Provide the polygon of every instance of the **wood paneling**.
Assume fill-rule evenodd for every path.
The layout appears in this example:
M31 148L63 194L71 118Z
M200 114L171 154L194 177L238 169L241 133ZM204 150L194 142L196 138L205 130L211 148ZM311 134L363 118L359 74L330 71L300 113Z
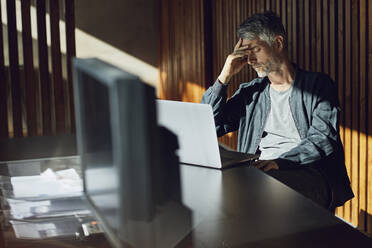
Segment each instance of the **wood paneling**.
M367 115L366 117L368 130L367 131L367 190L367 232L371 234L372 232L372 115L370 114L372 110L372 84L371 86L372 78L372 4L370 1L366 1L368 13L367 17L368 31L366 36L368 37L367 48L368 60L367 69L367 90L366 88L367 96L366 101L368 101L366 108Z
M74 0L17 0L21 9L16 10L16 0L7 0L0 8L7 8L7 25L1 25L0 30L0 138L8 138L26 136L51 135L75 132L74 108L72 86L71 58L75 55L75 31ZM66 41L61 41L60 32L60 13L65 13L66 33ZM66 42L66 65L62 62L61 42ZM3 46L2 30L5 26L8 34L8 46ZM36 8L36 23L32 23L31 8ZM16 12L21 13L21 25L17 26ZM47 43L47 33L49 29L51 35L50 50ZM4 54L9 54L9 66L5 64ZM62 70L66 66L67 79L63 78ZM32 37L32 29L37 29L37 37ZM37 43L37 51L34 52L33 42ZM46 18L50 18L50 26L47 26ZM48 14L47 6L51 7ZM34 66L34 60L39 62ZM22 37L21 43L17 38ZM22 55L17 51L23 51ZM10 88L11 94L7 94ZM51 63L51 70L48 69Z
M159 73L160 77L159 96L167 99L189 101L200 101L202 93L204 92L206 82L205 81L210 72L206 71L205 55L209 53L205 51L204 37L204 1L193 0L189 1L176 0L174 1L161 1L161 20L162 26L160 38L160 55Z
M367 121L368 111L367 113L368 81L367 77L368 63L367 65L368 57L367 46L368 42L367 35L368 31L367 26L367 0L361 0L359 9L360 9L359 17L360 21L360 33L359 31L360 41L359 52L360 56L359 61L360 73L359 77L360 83L360 88L359 93L360 101L355 101L359 104L357 106L360 112L359 125L359 162L359 180L358 178L359 186L359 207L358 211L359 221L358 226L363 230L367 229L366 217L365 213L367 213L367 193L368 189L367 176L368 171L367 170L368 165L367 162Z
M344 52L345 48L344 21L344 13L345 13L344 9L345 5L344 1L338 1L337 17L338 31L336 32L337 36L336 41L337 39L337 52L338 56L337 61L337 68L344 68L345 62L345 56ZM338 82L338 88L339 92L338 93L340 104L341 109L345 109L345 70L339 70L336 74L336 82ZM345 143L345 127L344 129L345 118L344 111L341 111L340 116L340 137L344 145ZM335 213L340 216L344 216L344 208L338 208Z
M205 63L213 62L212 82L203 82L203 77L199 77L197 84L206 87L212 84L222 69L226 57L232 50L237 41L236 32L237 26L250 15L263 10L272 10L280 15L288 34L288 46L291 60L301 67L309 70L324 72L331 76L337 84L341 110L340 121L340 134L345 150L345 162L354 192L355 198L336 210L337 215L363 230L372 234L372 115L370 114L372 106L372 3L367 0L264 0L266 1L250 0L212 1L212 6L204 9L204 13L212 11L212 39L201 29L193 29L199 36L184 31L185 20L189 20L193 17L193 26L203 25L207 20L200 17L200 8L194 13L190 12L191 6L195 7L198 0L191 3L174 4L169 0L162 0L162 5L167 7L166 12L162 12L160 48L161 46L160 63L161 73L171 77L161 77L160 94L161 98L182 100L181 95L193 94L194 100L198 101L203 91L185 92L178 91L174 95L174 89L188 89L179 84L187 84L185 80L178 79L191 77L204 69ZM257 74L250 68L244 68L241 73L234 77L228 90L229 97L235 91L240 83L252 80ZM188 46L190 42L204 35L204 40L197 40L202 43L213 42L213 52L212 56L197 57L201 52L198 46ZM176 47L181 45L175 43L181 43L188 48L186 58L173 56L177 52ZM236 134L224 136L221 140L232 147L236 146ZM169 19L177 13L187 12L186 16L169 23ZM187 63L200 66L200 68L190 67ZM198 1L202 6L206 2ZM188 70L181 69L187 66ZM180 73L174 78L176 72Z
M31 26L30 9L30 0L21 0L22 25L23 51L24 71L24 75L27 95L26 95L27 131L28 136L33 136L37 135L37 112L36 106L37 86L34 75L33 53L32 46Z
M351 157L352 153L351 148L351 97L351 73L352 63L345 63L343 68L346 71L345 76L345 86L344 90L345 96L344 100L345 102L345 107L344 111L345 115L345 121L343 124L345 128L345 141L344 139L345 159L346 167L349 175L351 178ZM345 22L345 52L344 50L345 57L345 61L351 61L351 6L351 2L346 0L345 3L345 16L344 14ZM349 200L344 206L344 218L350 221L351 217L351 206Z
M49 62L47 41L46 30L46 5L45 0L37 0L36 4L37 10L37 22L38 44L39 72L41 92L42 116L42 135L51 135L52 133L51 98L51 83L49 75L49 71L48 66Z
M8 0L7 3L8 35L9 59L10 74L12 105L13 131L14 137L23 137L22 126L22 106L21 102L22 100L20 76L19 64L18 43L17 36L16 17L16 13L15 0Z
M65 118L65 91L64 84L62 76L62 71L60 43L59 17L60 8L59 5L59 0L50 1L50 19L51 41L52 63L53 86L54 92L54 104L55 108L56 130L56 134L61 134L65 132L66 125Z
M71 133L75 133L75 121L74 100L73 93L72 70L72 58L76 56L75 35L75 0L66 0L65 21L66 19L66 44L67 52L66 50L67 70L67 78L69 102L70 116L69 130Z
M4 43L3 34L3 25L0 25L0 139L3 139L8 138L9 132L8 133L8 128L7 97L7 92L8 84L6 76L5 66L4 59L4 52L3 41ZM2 20L2 12L1 10L3 6L2 7L0 3L0 20Z
M359 196L360 194L358 186L359 182L359 172L360 166L354 166L359 164L359 134L358 130L359 122L359 89L360 85L359 76L358 69L359 71L359 45L357 46L351 44L352 56L352 62L351 89L351 110L352 108L351 119L352 123L351 128L351 135L352 133L351 144L351 166L352 164L351 176L352 186L355 196L352 200L352 211L351 221L354 225L358 225L359 201ZM351 26L352 33L352 37L359 37L359 21L358 14L359 10L358 5L359 0L353 0L351 9L352 13L351 20L352 18L352 28Z

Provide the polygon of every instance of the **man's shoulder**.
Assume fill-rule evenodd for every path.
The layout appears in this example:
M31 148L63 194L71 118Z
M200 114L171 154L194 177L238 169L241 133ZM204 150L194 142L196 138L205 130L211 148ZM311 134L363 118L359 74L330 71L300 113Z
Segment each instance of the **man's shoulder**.
M303 71L305 70L301 71L301 76L302 80L299 80L302 85L298 88L300 88L304 91L317 95L322 95L332 93L337 93L338 92L337 85L329 75L325 73L321 72L319 72Z
M322 72L318 72L302 70L299 70L301 74L302 81L306 83L316 84L333 83L333 81L329 75Z

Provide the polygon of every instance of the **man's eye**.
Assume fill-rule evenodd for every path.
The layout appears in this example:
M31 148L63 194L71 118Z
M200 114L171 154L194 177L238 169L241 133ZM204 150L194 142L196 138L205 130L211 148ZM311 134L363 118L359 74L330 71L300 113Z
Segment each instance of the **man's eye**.
M253 49L253 52L257 53L258 52L261 50L259 47L257 47Z

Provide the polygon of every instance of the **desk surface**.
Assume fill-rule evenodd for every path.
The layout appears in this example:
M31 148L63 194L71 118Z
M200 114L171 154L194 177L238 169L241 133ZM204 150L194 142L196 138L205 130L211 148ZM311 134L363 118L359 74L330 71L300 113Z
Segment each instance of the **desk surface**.
M180 165L181 195L182 203L192 211L192 225L177 247L326 247L372 247L372 241L368 237L332 215L327 211L286 186L256 169L244 167L237 167L222 171L207 168L184 165ZM16 239L10 226L2 226L0 240L0 247L111 247L103 235L87 240L79 240L73 237L61 239L37 240L24 240ZM13 175L28 165L23 162L11 166ZM0 176L9 173L8 165L1 165L0 170ZM51 163L44 162L39 165L41 170L46 166L51 167ZM59 168L63 167L59 161Z

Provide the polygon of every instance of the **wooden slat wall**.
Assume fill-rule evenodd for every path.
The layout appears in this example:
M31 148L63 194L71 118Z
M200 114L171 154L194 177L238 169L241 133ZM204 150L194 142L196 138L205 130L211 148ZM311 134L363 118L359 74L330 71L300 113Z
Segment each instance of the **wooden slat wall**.
M204 16L203 1L195 0L186 1L180 0L172 1L161 1L161 19L162 27L160 37L159 58L160 62L159 67L160 72L159 97L166 99L189 101L200 101L203 90L204 92L206 75L205 68L205 56L206 52L204 42Z
M13 129L14 137L23 137L22 122L22 112L21 91L20 72L19 67L18 42L17 38L16 17L16 12L15 1L9 0L7 2L8 35L9 59L10 74L11 86L12 107L12 111Z
M64 98L66 93L64 89L62 74L61 56L60 45L59 20L59 11L60 13L59 1L55 1L51 0L50 3L50 20L51 28L50 26L51 34L51 40L52 62L52 68L54 95L54 101L56 124L56 133L59 134L64 133L66 124L65 121L65 103Z
M368 66L367 67L367 76L366 74L367 81L367 85L366 94L370 97L366 97L367 104L366 108L367 116L366 121L367 119L367 166L367 197L367 232L372 234L372 173L372 167L371 169L372 161L372 116L369 111L372 111L372 88L371 84L372 80L372 4L367 1L367 6L366 10L368 10L367 16L367 20L368 27L366 37L368 37L367 48L367 57L368 55L367 62Z
M192 94L193 98L186 99L198 101L204 91L187 91L186 81L179 78L193 78L197 85L207 87L212 84L222 68L226 57L232 50L237 41L236 28L245 19L257 11L272 10L281 16L282 21L288 33L290 58L301 67L309 70L324 72L331 76L337 84L341 108L341 123L340 132L345 150L345 161L350 178L355 198L336 210L336 214L364 231L372 234L372 117L371 112L372 104L372 2L365 0L234 0L227 1L219 0L213 1L209 8L205 8L204 12L211 12L212 24L212 40L198 40L203 48L203 44L213 42L213 55L204 57L195 56L204 52L197 46L189 46L196 39L203 38L203 30L195 27L207 21L200 16L202 7L189 11L197 4L206 6L206 1L196 1L173 4L171 0L162 0L160 58L161 75L159 93L162 98L181 100L186 100L180 96ZM252 80L257 74L250 68L244 68L242 72L233 79L228 91L230 96L237 88L240 82ZM213 64L213 72L205 70L206 74L212 73L212 82L203 82L203 77L195 77L211 60ZM237 135L233 134L221 139L227 144L235 148ZM185 25L192 20L195 29L190 34L190 30L185 30ZM180 55L179 46L187 46L187 54ZM189 13L181 18L179 14L186 11Z
M30 0L21 0L22 22L23 51L24 71L24 77L25 79L27 96L26 97L27 119L27 130L28 136L37 136L37 119L36 106L37 86L35 81L34 72L33 55L32 44L31 25L30 8L31 4Z
M3 27L4 26L0 25L0 139L3 139L8 138L8 124L7 103L7 93L8 83L6 78L5 69L4 56L3 41L4 43L3 34ZM1 9L4 7L0 5L0 20L2 20L2 14Z
M21 6L22 30L22 40L21 44L17 41L16 12L16 0L7 0L5 6L0 6L7 9L8 31L9 69L4 66L4 52L2 32L2 24L0 31L0 129L0 138L7 138L28 136L45 136L75 132L75 124L72 85L71 60L75 53L75 33L74 0L19 0ZM59 24L60 20L60 13L64 13L66 21L66 41L61 41ZM30 14L31 2L36 6L37 23L32 23ZM33 51L32 28L37 28L37 51ZM67 49L66 56L66 65L62 62L61 42L66 42ZM50 55L47 43L47 29L51 30L51 44ZM23 48L23 65L18 62L20 45ZM62 77L62 66L67 66L67 80ZM50 27L46 21L48 11L47 6L49 6ZM37 56L39 66L35 68L34 61L34 56ZM6 94L10 86L12 95ZM52 70L49 70L49 61L51 61ZM11 77L6 77L9 70ZM8 112L12 113L9 119ZM61 6L66 8L61 11Z
M41 92L42 118L42 135L52 135L52 125L51 94L51 81L49 75L48 63L49 64L47 41L46 28L46 17L45 19L46 11L46 5L45 0L37 0L36 4L37 8L37 22L38 44L39 66L39 73ZM42 61L42 63L39 62Z
M73 90L72 73L72 58L76 55L75 36L75 10L74 6L75 0L66 0L65 10L66 32L66 37L68 37L66 41L66 45L67 51L66 50L67 64L67 79L69 95L70 118L70 125L69 130L71 133L75 133L75 118Z

